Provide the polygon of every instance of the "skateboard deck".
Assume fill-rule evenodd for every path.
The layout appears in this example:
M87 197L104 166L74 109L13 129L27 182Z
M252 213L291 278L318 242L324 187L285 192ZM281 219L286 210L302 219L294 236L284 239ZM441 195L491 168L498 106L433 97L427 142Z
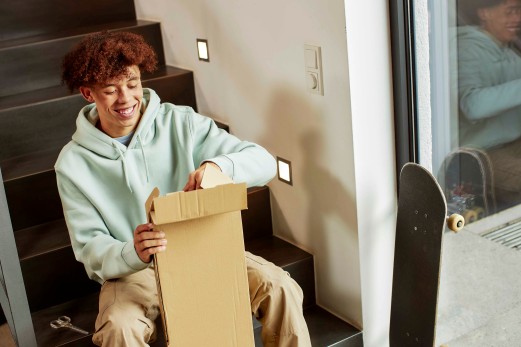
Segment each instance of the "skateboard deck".
M394 262L390 328L390 346L433 346L435 339L436 316L443 233L447 215L447 206L443 192L436 180L429 172L419 165L408 162L402 169L400 176Z

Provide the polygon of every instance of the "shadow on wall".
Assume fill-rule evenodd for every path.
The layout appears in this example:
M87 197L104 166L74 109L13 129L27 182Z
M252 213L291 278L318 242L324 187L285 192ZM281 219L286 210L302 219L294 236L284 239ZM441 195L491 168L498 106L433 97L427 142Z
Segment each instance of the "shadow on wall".
M331 291L328 296L332 302L340 302L349 303L358 301L359 297L345 291L335 291L335 288L345 288L346 278L340 278L338 274L339 268L347 276L358 276L353 280L359 284L358 237L356 233L356 206L353 196L343 188L343 184L336 175L334 162L330 167L324 167L320 165L320 159L323 152L324 143L322 135L315 130L311 130L301 136L301 142L304 154L303 161L304 166L303 179L305 190L308 196L308 232L313 246L320 250L317 265L317 281L331 283ZM352 254L356 254L356 266L351 266L342 262ZM334 241L339 240L344 241L339 243ZM350 273L349 269L356 269Z
M266 143L283 142L284 146L279 146L279 153L283 158L287 155L293 164L293 202L281 207L275 196L272 200L272 206L275 225L285 239L293 241L296 233L302 234L307 239L306 243L315 256L316 276L317 283L329 283L327 292L319 296L328 298L324 306L334 311L334 304L359 302L358 291L348 292L344 289L351 276L357 276L354 280L358 288L360 281L359 274L358 243L355 200L351 193L344 188L345 184L340 178L343 173L337 169L345 158L339 157L337 162L327 163L324 154L332 151L327 146L327 137L323 122L327 117L308 101L309 95L287 88L277 88L273 94L272 100L268 108L269 116L266 129L270 129ZM285 215L302 216L301 223L307 230L291 230ZM352 254L356 254L356 264L345 264L353 259ZM301 209L301 211L286 211L292 207ZM335 152L342 152L339 148L335 148ZM302 201L308 202L306 207Z

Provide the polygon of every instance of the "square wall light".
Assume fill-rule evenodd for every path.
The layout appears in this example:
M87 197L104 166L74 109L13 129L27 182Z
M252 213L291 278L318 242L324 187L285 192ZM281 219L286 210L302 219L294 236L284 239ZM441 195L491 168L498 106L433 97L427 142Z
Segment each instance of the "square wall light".
M199 60L207 62L211 61L209 59L208 41L204 39L197 39L197 47Z
M290 185L292 185L292 177L291 162L282 158L278 157L277 158L277 165L278 179L281 181Z

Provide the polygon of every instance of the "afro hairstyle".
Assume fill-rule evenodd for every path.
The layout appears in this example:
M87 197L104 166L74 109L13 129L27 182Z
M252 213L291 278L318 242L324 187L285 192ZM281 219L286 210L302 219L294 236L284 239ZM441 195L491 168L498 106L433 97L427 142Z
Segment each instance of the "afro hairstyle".
M145 42L144 38L140 35L128 32L112 32L104 31L88 35L82 40L68 53L64 57L62 64L62 82L67 85L70 91L72 92L82 86L92 86L103 83L127 73L128 66L137 65L141 72L153 72L157 67L158 62L156 54L151 46Z

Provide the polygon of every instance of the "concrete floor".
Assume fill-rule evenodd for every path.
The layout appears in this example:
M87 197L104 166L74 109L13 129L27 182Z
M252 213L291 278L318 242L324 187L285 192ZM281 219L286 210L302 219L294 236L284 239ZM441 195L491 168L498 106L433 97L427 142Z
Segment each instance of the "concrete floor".
M516 208L502 213L489 219L470 224L457 234L446 232L444 239L441 276L440 281L436 346L445 344L451 347L487 346L502 347L521 346L521 252L504 246L480 236L483 231L507 221L521 218L521 209Z

